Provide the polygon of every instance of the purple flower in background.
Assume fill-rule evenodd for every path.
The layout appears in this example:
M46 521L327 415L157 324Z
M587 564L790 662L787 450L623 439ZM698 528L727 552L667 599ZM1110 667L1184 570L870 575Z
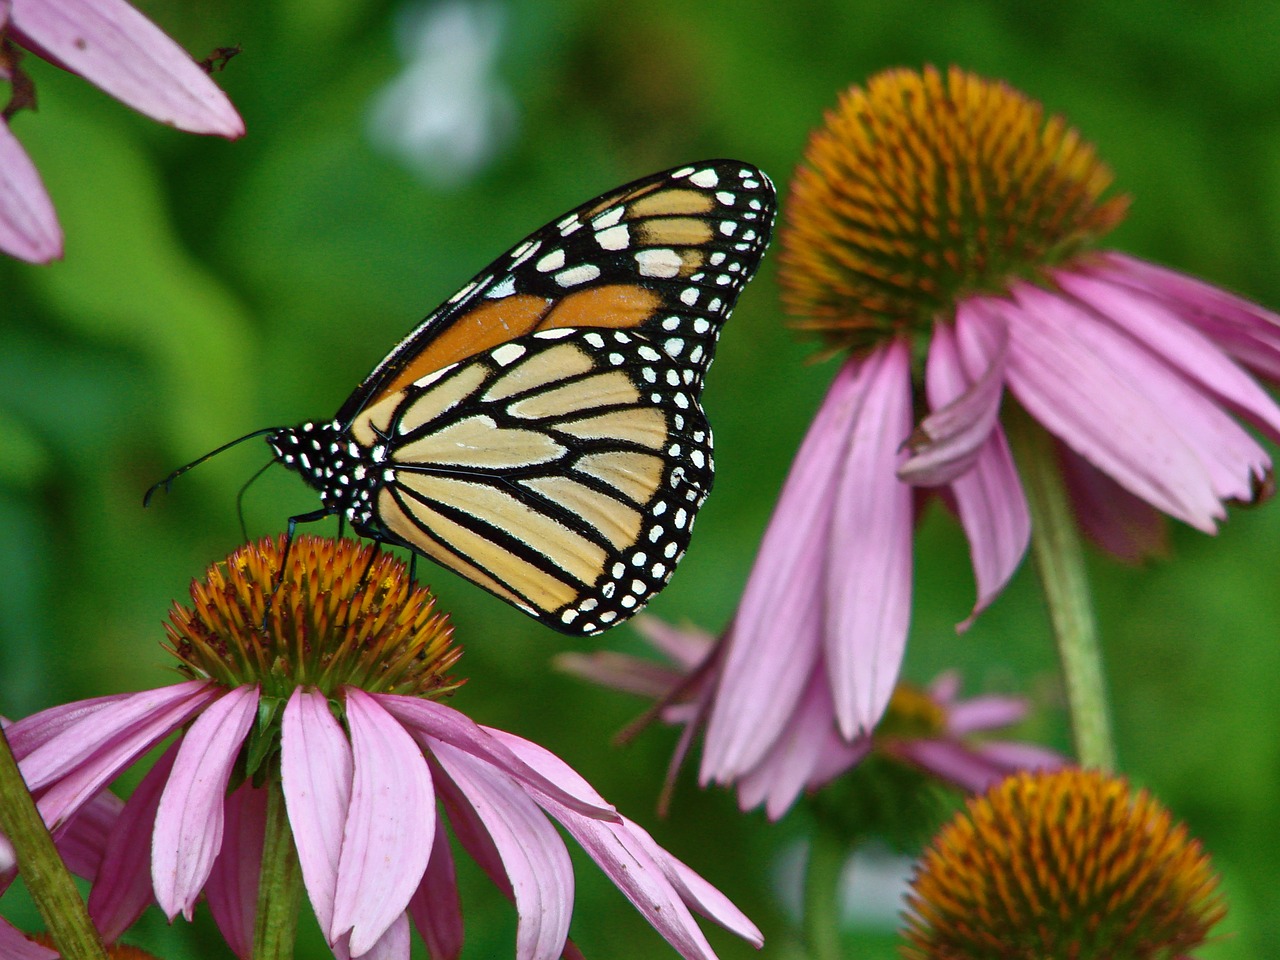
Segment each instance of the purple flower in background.
M873 751L920 769L940 781L970 792L979 792L1020 769L1056 769L1067 762L1060 754L1027 742L973 738L1021 722L1028 709L1023 698L994 696L959 699L960 674L951 672L941 675L925 690L899 682L877 729L847 742L840 733L826 684L812 682L773 747L758 763L735 778L740 806L745 811L763 804L770 819L781 818L803 791L817 790L860 763ZM700 630L675 628L652 617L641 616L635 626L671 663L667 664L608 651L561 655L556 662L565 670L602 685L658 700L657 715L664 723L684 727L672 770L682 762L693 737L702 729L716 691L716 674L725 643ZM713 779L704 764L701 779L704 785Z
M27 261L43 263L61 256L63 240L54 209L37 172L9 126L13 116L21 108L34 106L34 90L20 67L20 47L86 79L120 101L146 115L184 131L235 138L244 134L244 124L229 100L192 58L137 10L120 0L0 0L0 80L8 80L13 94L0 119L0 250Z
M895 688L910 623L914 527L925 495L933 491L958 517L969 543L978 596L962 630L1001 592L1025 554L1031 530L1028 503L1009 437L1043 444L1067 486L1079 525L1101 546L1124 559L1140 559L1161 547L1165 514L1212 534L1230 502L1258 500L1270 487L1271 458L1239 421L1280 439L1280 409L1252 376L1280 380L1280 316L1207 284L1123 254L1087 249L1123 217L1126 199L1102 200L1111 175L1067 123L1008 87L954 69L947 73L890 70L849 91L813 137L791 187L780 277L787 307L834 348L848 352L797 454L762 542L725 643L708 712L702 777L727 783L747 776L784 744L808 704L834 712L839 737L849 745L877 725Z
M280 575L284 538L243 548L192 586L193 608L174 606L170 644L191 680L168 687L55 707L16 723L9 731L14 752L46 822L56 831L128 766L178 732L124 806L109 836L89 901L90 915L110 941L118 937L154 898L168 917L191 915L202 893L233 952L247 958L251 951L269 795L254 778L274 775L267 757L278 757L278 776L305 886L321 928L337 957L408 958L411 923L436 959L458 957L462 947L462 919L449 832L518 910L516 957L553 960L565 953L575 890L569 855L553 821L578 843L682 957L715 957L690 910L696 910L758 946L760 931L718 891L619 813L561 760L530 741L474 722L436 699L458 686L446 674L458 657L446 619L396 559L350 542L299 537Z

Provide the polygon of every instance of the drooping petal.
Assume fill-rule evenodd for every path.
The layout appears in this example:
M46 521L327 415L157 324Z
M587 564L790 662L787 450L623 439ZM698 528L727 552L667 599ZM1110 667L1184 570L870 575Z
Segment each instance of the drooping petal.
M812 785L816 773L820 768L831 777L832 766L848 769L870 750L869 738L860 738L851 746L838 735L829 684L820 670L815 670L794 714L765 757L737 780L738 799L741 810L750 810L763 803L770 819L776 820L782 816L804 789Z
M222 845L208 880L206 898L215 921L227 944L240 960L249 960L253 950L259 886L265 832L267 805L267 791L244 783L226 799L226 818Z
M714 960L715 955L682 898L644 846L631 832L626 822L609 822L585 817L545 797L537 800L591 857L653 927L687 960Z
M152 851L152 878L158 904L170 919L180 912L189 920L223 841L225 793L236 758L255 717L260 692L255 685L234 688L204 710L185 733L158 806Z
M125 805L124 801L109 791L102 791L89 802L83 805L75 816L68 821L55 838L59 854L71 872L92 882L95 878L101 865L107 841Z
M453 856L443 817L437 817L435 839L432 845L431 857L422 880L409 905L409 914L427 948L431 960L457 960L463 948L464 934L461 905Z
M699 780L728 782L757 764L782 731L797 704L820 653L825 610L823 592L834 487L861 404L858 364L849 362L838 371L793 462L765 532L728 637L726 657L708 723Z
M151 840L160 798L177 755L178 743L173 743L165 750L130 796L107 842L98 876L91 890L88 903L90 917L106 942L114 942L138 919L154 898L151 874Z
M702 915L759 948L763 943L763 933L724 894L685 864L656 843L650 834L634 822L624 818L624 826L649 854L678 892L685 903Z
M243 122L225 95L182 48L124 0L12 0L10 34L23 46L80 75L120 101L157 120L185 131L234 138L244 134Z
M932 412L922 420L907 443L912 454L897 471L904 482L927 486L936 486L948 483L971 469L996 424L1003 392L1007 336L1000 336L998 351L978 376L972 378L966 370L950 325L940 323L935 325L926 363L926 392Z
M655 648L687 671L691 671L703 662L717 642L717 638L707 631L691 626L676 626L665 622L655 616L642 614L632 621L635 629Z
M377 698L384 708L399 720L420 743L426 738L445 742L501 769L586 815L616 819L617 815L612 806L596 797L596 801L585 800L569 792L527 764L500 740L493 736L494 731L482 727L460 712L444 705L415 697L381 694Z
M281 743L281 765L282 787L305 886L321 929L327 932L332 924L343 833L349 812L353 770L350 741L329 709L327 698L317 690L298 687L293 693L283 711Z
M897 469L903 457L901 446L912 427L910 355L906 342L898 340L876 350L862 363L857 383L860 407L837 486L831 528L826 535L828 554L826 583L827 611L823 650L840 733L848 740L872 730L884 712L898 677L910 619L913 529L912 488L897 479Z
M369 951L404 912L425 871L435 833L436 804L430 775L423 753L399 722L380 706L378 700L357 688L344 686L353 757L352 796L342 842L332 924L328 932L331 943L349 932L349 947L354 957Z
M7 120L0 118L0 251L33 263L46 263L63 255L63 235L52 203L35 167L10 129Z
M1070 761L1057 752L1035 744L1019 741L986 741L975 746L974 750L987 761L1004 770L1006 775L1021 770L1051 770L1070 765Z
M1152 386L1131 369L1140 361L1141 349L1126 337L1098 323L1090 324L1086 313L1058 296L1022 284L1018 289L1018 305L993 299L971 304L976 311L991 311L1007 319L1011 337L1006 381L1028 412L1056 436L1118 482L1163 511L1209 533L1223 512L1205 466L1168 421L1173 412L1162 408L1152 399ZM1094 336L1082 337L1081 326L1089 325ZM1115 410L1124 410L1124 417L1116 417Z
M598 685L632 694L658 699L679 687L686 677L685 671L659 662L613 651L602 650L589 653L571 652L557 655L553 661L557 669Z
M403 913L395 919L384 933L367 952L359 956L358 960L409 960L411 951L409 917Z
M1112 282L1124 284L1158 297L1242 364L1274 382L1280 382L1280 316L1248 300L1189 276L1134 257L1112 251L1099 256L1097 272Z
M1009 772L959 742L951 740L905 739L885 746L886 752L919 768L930 775L970 792L982 792L1006 777Z
M458 838L471 847L478 832L485 834L497 855L518 913L516 960L553 960L560 956L567 936L574 895L573 870L564 844L543 813L516 781L493 767L448 744L435 743L431 754L445 773L450 786L440 785Z
M0 917L0 955L7 960L59 960L59 954L55 951L28 940L19 930Z
M1098 546L1122 560L1132 563L1169 554L1168 527L1163 515L1148 503L1128 491L1073 451L1059 443L1057 447L1059 466L1068 491L1076 518L1083 532Z
M1058 271L1054 277L1062 288L1121 329L1126 331L1169 365L1264 431L1273 440L1280 439L1280 408L1260 386L1205 335L1184 319L1183 312L1168 306L1159 298L1105 278L1071 271Z
M38 806L47 825L55 831L126 768L221 694L220 689L205 683L193 683L131 695L112 707L65 729L59 736L31 754L28 759L32 766L41 768L47 779L57 778L39 797ZM67 764L59 770L58 763L65 758Z
M975 456L971 470L953 481L949 490L969 544L977 591L976 601L970 614L957 628L965 631L1007 584L1027 551L1031 528L1029 508L1012 454L1002 427L996 423ZM1002 325L975 336L971 329L985 320L963 306L958 311L953 343L955 363L931 374L928 383L930 403L942 402L997 366L1002 372L1008 337ZM953 335L942 325L935 327L935 337Z

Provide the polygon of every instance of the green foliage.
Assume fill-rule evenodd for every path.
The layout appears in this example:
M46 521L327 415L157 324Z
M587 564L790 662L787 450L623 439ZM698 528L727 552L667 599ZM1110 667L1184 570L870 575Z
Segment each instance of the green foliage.
M508 1L493 77L512 97L517 122L503 148L483 167L447 185L423 180L369 143L369 113L377 91L405 69L392 39L396 10L385 2L150 3L141 6L197 56L237 41L245 51L216 76L246 117L249 135L233 144L182 135L139 118L79 80L29 58L41 108L12 122L45 177L68 237L66 262L42 268L0 261L0 714L21 715L60 701L164 684L174 677L159 648L164 610L209 563L239 545L236 489L268 456L251 443L192 473L143 511L141 492L174 466L254 428L328 415L402 333L509 244L570 205L634 176L700 157L727 155L758 163L784 185L808 134L842 88L890 65L957 64L1006 80L1068 116L1098 148L1136 203L1115 244L1280 306L1280 126L1276 122L1276 10L1132 0L1062 4L723 0L702 4ZM1217 539L1178 529L1173 559L1140 570L1092 563L1124 768L1190 824L1222 869L1232 911L1209 955L1218 960L1259 956L1280 939L1280 892L1273 843L1280 830L1278 514L1271 507L1235 514ZM651 731L622 753L606 737L630 718L635 705L551 673L546 661L567 643L454 577L418 564L455 618L467 683L453 702L476 718L539 741L571 762L611 800L738 902L770 938L764 956L795 956L775 863L803 825L740 815L731 796L696 791L687 772L667 821L652 813L673 738ZM717 441L718 481L687 560L652 612L719 630L730 614L788 462L833 370L785 328L769 262L729 324L705 397ZM1026 732L1066 748L1047 625L1028 571L963 638L953 632L973 602L967 553L957 524L936 510L920 533L908 677L922 682L948 666L964 668L969 691L1029 692L1039 706ZM589 956L674 956L581 857L573 937ZM462 865L470 958L512 954L513 912L475 869ZM250 536L272 534L313 503L296 479L273 470L244 498ZM169 929L152 910L138 938L172 958L226 957L210 926ZM710 934L723 958L757 955L732 937ZM317 936L305 932L300 957L327 956ZM893 955L880 933L857 956ZM626 649L636 638L624 627L603 642Z

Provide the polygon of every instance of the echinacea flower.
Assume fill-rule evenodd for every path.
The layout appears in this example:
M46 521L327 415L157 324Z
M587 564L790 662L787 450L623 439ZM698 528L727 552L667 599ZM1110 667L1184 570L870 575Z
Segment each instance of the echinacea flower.
M941 674L925 689L899 682L877 728L848 742L840 735L829 693L817 683L804 696L772 750L737 778L738 800L743 811L763 805L771 820L782 816L802 792L820 789L874 753L912 767L943 783L968 791L981 791L1016 771L1030 769L1055 769L1067 762L1061 755L1032 743L974 737L1020 723L1028 709L1023 698L993 695L959 699L960 675L954 671ZM666 723L684 728L672 769L682 761L693 736L701 730L714 695L720 651L715 638L701 630L676 628L649 615L636 620L636 627L672 664L606 651L560 655L556 660L561 669L602 685L653 698L658 703L657 716Z
M703 774L722 783L744 776L779 746L802 703L829 696L842 738L850 742L874 727L892 696L908 633L912 593L912 538L921 494L934 489L956 513L969 542L978 595L966 625L1004 588L1026 552L1031 529L1028 501L1006 431L1013 426L1055 456L1080 526L1105 548L1124 557L1142 556L1158 543L1161 513L1212 533L1230 501L1252 501L1267 486L1270 457L1235 418L1280 438L1280 409L1249 373L1280 379L1280 316L1190 277L1095 245L1125 214L1126 198L1103 199L1112 176L1073 128L1012 88L954 69L889 70L848 91L811 140L791 188L780 275L786 306L834 350L848 351L790 469L735 615L708 720Z
M939 832L921 859L912 880L904 955L911 960L1019 960L1032 956L1046 960L1176 960L1202 944L1226 910L1208 859L1198 842L1145 790L1134 791L1124 780L1096 771L1074 770L1016 775L972 800Z
M715 957L689 910L697 910L758 946L760 933L727 899L606 802L563 761L528 740L476 723L438 699L458 686L447 675L459 655L449 626L427 591L413 585L403 564L386 554L349 542L300 537L286 550L283 538L244 547L192 585L192 607L175 605L168 628L171 649L190 679L172 686L55 707L16 723L9 731L13 750L45 820L55 830L139 757L178 732L124 806L107 846L89 901L90 914L109 940L119 936L154 897L167 916L190 916L202 893L236 955L249 956L272 786L277 778L308 896L336 957L408 958L411 920L436 960L459 956L463 924L448 831L517 907L517 958L553 960L565 950L574 892L569 856L552 819L580 844L643 915L686 958Z
M21 47L91 82L125 104L158 121L184 131L235 138L244 134L244 124L228 99L191 57L137 10L121 0L0 0L0 81L8 81L12 94L0 117L0 250L27 261L43 263L61 256L63 240L53 206L35 168L9 127L15 111L34 105L34 87L20 66Z

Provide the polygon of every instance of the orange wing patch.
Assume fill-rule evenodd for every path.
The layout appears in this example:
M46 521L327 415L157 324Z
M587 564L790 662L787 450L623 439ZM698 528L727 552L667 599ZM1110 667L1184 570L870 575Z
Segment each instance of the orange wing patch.
M637 328L655 315L662 305L660 296L640 286L632 284L612 284L584 290L570 295L557 303L540 325L539 329L597 327L628 329Z

